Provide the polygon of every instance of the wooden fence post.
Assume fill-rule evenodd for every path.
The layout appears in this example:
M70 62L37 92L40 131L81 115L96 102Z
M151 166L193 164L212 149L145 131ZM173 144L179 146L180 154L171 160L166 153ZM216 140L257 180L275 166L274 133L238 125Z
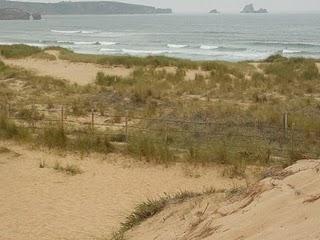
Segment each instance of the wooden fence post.
M167 146L168 140L168 123L165 119L165 143Z
M294 154L294 133L295 125L296 124L292 123L291 132L291 153Z
M210 121L207 117L206 119L206 124L205 122L206 130L206 137L207 145L209 143L210 137L210 125L211 127Z
M128 112L126 112L125 121L125 140L127 144L128 142Z
M287 139L288 127L288 114L286 111L283 116L283 124L284 136L285 140Z
M168 145L168 122L169 121L165 120L165 143L166 157L166 161L168 161L169 152Z
M92 107L91 112L91 129L93 133L94 131L94 110Z
M61 128L64 129L64 108L62 105L61 110Z
M5 116L6 118L10 118L10 104L8 103L7 102L5 112Z

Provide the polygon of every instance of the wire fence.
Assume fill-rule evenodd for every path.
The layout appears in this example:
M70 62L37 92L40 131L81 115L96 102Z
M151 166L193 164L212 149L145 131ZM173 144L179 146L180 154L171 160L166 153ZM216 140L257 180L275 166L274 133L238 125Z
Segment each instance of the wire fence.
M129 143L137 141L137 136L146 138L154 143L163 145L171 149L188 150L191 148L203 149L212 147L218 145L228 145L228 147L244 154L254 148L267 152L273 156L288 158L290 154L299 153L307 157L316 157L320 156L320 131L316 128L312 128L304 129L295 127L295 123L289 121L290 113L283 113L282 118L279 124L269 125L263 123L256 120L236 121L226 121L223 119L207 119L204 121L195 121L183 119L151 118L128 115L102 115L93 109L85 116L77 116L70 114L67 105L57 109L40 110L35 108L23 113L12 110L9 106L2 107L1 110L4 115L20 126L36 131L50 127L58 127L64 129L67 135L95 133L94 134L108 137L111 141Z

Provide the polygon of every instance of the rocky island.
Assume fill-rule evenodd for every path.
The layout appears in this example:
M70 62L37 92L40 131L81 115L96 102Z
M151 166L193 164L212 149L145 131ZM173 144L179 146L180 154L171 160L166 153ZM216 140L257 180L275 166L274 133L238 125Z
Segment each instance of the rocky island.
M211 10L209 13L212 14L216 14L221 13L216 9Z
M93 15L116 14L167 14L172 13L172 9L165 9L142 5L122 3L123 2L101 1L88 1L78 2L64 1L55 3L33 2L24 2L14 1L0 0L0 8L11 8L20 9L23 11L34 13L38 13L44 15Z
M268 13L268 10L263 8L261 8L257 10L256 11L253 4L248 4L250 5L246 5L241 12L242 13Z

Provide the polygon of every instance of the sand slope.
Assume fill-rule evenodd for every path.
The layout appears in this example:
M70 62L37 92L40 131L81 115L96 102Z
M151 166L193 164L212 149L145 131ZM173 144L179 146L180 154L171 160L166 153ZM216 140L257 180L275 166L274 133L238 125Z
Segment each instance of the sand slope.
M219 201L215 198L208 198L194 200L178 205L172 205L158 215L139 226L129 233L129 239L134 240L156 239L159 240L198 240L202 239L211 240L310 240L320 239L320 161L312 160L301 161L289 168L276 177L268 178L262 181L251 190L249 196L241 200L231 204Z
M108 75L115 76L124 77L128 77L134 69L132 67L131 69L119 66L104 66L88 63L75 63L68 61L59 59L51 61L42 59L31 58L17 59L8 59L2 58L1 60L6 64L10 66L19 67L31 71L36 74L40 76L51 76L57 78L66 80L72 83L76 83L80 85L85 85L89 83L94 83L95 79L98 72L103 72Z
M222 178L220 172L216 169L210 168L196 170L201 176L197 178L188 177L182 167L178 165L167 168L150 164L139 163L133 159L114 154L106 156L100 155L93 155L82 158L77 155L70 155L63 156L46 151L34 150L24 146L18 146L12 143L0 142L0 240L42 240L79 239L83 240L92 239L100 239L111 234L132 210L137 204L149 198L156 198L164 193L174 193L180 190L200 191L206 187L230 188L242 182ZM82 175L71 176L58 172L51 168L57 160L62 164L71 163L77 164L85 171ZM46 161L48 168L39 169L39 163L42 159ZM9 148L9 152L3 147Z

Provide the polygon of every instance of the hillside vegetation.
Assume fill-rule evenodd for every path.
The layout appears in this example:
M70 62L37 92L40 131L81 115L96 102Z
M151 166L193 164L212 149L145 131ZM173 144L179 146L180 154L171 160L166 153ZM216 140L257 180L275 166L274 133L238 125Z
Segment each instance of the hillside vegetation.
M32 2L12 1L2 0L0 3L0 8L15 8L23 10L32 13L37 13L53 15L67 15L74 14L72 15L91 14L147 14L168 13L172 13L172 9L164 9L141 5L110 1L80 2L63 1L55 3L36 2Z

